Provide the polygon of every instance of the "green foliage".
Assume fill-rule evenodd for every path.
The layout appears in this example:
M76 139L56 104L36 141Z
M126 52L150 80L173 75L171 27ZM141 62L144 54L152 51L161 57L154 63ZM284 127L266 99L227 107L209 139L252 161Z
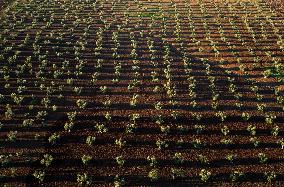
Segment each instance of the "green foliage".
M86 144L89 144L87 145L92 146L94 143L96 139L96 137L90 136L89 135L86 139Z
M51 155L47 154L45 154L43 159L40 160L40 162L41 164L46 166L46 167L50 166L51 162L52 164L53 158Z
M92 181L92 178L91 177L86 174L88 173L85 173L81 174L77 174L77 181L79 185L87 185L85 186L91 185Z
M92 156L87 155L83 155L81 158L82 161L84 165L88 165L91 160L92 160Z
M159 179L159 173L158 169L153 169L148 173L148 177L149 177L151 181L154 181Z
M48 142L54 145L60 138L60 135L56 133L54 133L48 138Z
M233 182L237 181L242 177L244 176L244 173L237 170L238 171L233 171L230 175L231 181Z
M33 175L35 178L39 180L39 182L43 182L43 181L45 177L45 172L44 171L40 171L38 170L34 172Z
M10 131L7 135L8 141L15 142L16 141L18 132L16 131Z
M211 176L211 172L208 171L204 169L202 169L199 174L200 177L203 182L207 182L208 180Z

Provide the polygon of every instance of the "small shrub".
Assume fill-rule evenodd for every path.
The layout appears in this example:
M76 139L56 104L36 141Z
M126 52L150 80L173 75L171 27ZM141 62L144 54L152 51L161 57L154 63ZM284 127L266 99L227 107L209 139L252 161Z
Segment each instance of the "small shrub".
M148 176L152 182L153 181L158 180L159 176L159 171L156 169L152 169L148 174Z

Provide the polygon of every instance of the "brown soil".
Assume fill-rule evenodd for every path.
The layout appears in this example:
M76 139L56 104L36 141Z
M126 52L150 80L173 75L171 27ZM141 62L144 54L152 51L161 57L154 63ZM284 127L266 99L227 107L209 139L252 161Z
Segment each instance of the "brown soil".
M22 2L1 18L0 29L1 38L0 53L5 58L1 60L0 94L5 98L0 104L0 121L3 125L0 132L0 153L10 157L10 163L4 164L0 169L1 178L0 183L15 186L78 186L77 175L85 173L92 178L92 186L113 186L116 176L124 178L127 186L282 186L284 175L284 151L278 142L283 137L284 131L283 127L284 115L283 103L276 100L284 94L283 79L273 76L265 78L263 74L266 69L273 66L273 61L276 57L282 62L284 58L282 48L277 44L278 36L284 34L283 17L273 14L266 3L212 1L203 1L202 6L196 2L176 1L108 1L95 4L86 1L47 1ZM170 77L171 87L177 94L171 97L165 86L168 80L166 73L166 46L169 46ZM101 52L98 56L94 51L97 46L99 28L106 28L100 18L99 11L103 17L111 26L103 31ZM73 127L69 133L63 127L68 120L67 113L77 111ZM28 88L19 94L25 97L21 104L16 104L11 96L12 93L18 93L19 85ZM175 13L179 16L181 41L186 45L183 49L177 39ZM134 68L135 59L131 56L133 40L137 42L138 70ZM24 73L15 74L28 56L32 56L31 67L26 66ZM207 182L201 181L199 174L202 169L210 170L211 176ZM231 182L230 174L234 171L240 171L245 174L239 181ZM158 169L160 178L156 181L151 181L147 174L154 168ZM134 123L130 117L138 113L141 117L135 121L136 129L131 133L126 133L130 125ZM50 166L46 167L40 162L46 153L54 158ZM171 170L175 168L184 169L184 176L172 179ZM190 77L194 78L196 98L189 97ZM119 46L116 52L121 56L116 58L113 55L116 43L112 38L114 32L118 33ZM159 16L159 8L163 9L165 17L166 35L162 36L163 23ZM45 171L45 178L41 183L32 175L36 171ZM85 50L79 50L81 62L76 59L75 49L86 41ZM266 172L276 172L276 177L271 183L267 183ZM54 145L47 140L54 133L59 134L60 138ZM76 15L80 18L93 18L89 24L80 19L77 28L74 22ZM85 154L93 157L88 165L84 165L81 159ZM80 99L88 101L86 108L80 109L76 103ZM15 115L10 119L5 115L8 103ZM29 127L22 127L24 119L34 119L34 123ZM147 156L155 156L158 165L150 166ZM180 164L174 160L175 153L181 153L184 162ZM91 147L85 142L89 135L97 138ZM212 107L214 93L219 94L217 109ZM8 135L17 130L16 142L8 141ZM139 94L136 106L130 106L130 101L135 94ZM256 136L251 135L247 130L249 126L256 126ZM117 156L122 156L126 162L120 167L116 161ZM117 62L121 63L120 75L115 75L115 67ZM96 84L90 83L94 72L99 72ZM169 147L159 149L157 145L158 141L164 141ZM199 154L208 158L208 164L202 164L199 159ZM260 162L259 153L264 153L268 159L265 163ZM237 157L230 163L225 157L232 153ZM8 63L16 51L21 51L14 62ZM49 27L45 27L53 12L54 20ZM80 76L75 75L80 63L83 63ZM218 114L221 110L227 116L223 122ZM277 116L270 124L266 120L266 116ZM98 125L103 125L108 131L99 133ZM37 23L31 27L34 17L26 12L37 15ZM38 117L39 111L47 111L47 117ZM241 116L246 112L252 117L247 121ZM251 140L255 136L260 144L256 147ZM227 145L221 143L224 139L231 140L233 144ZM46 107L42 101L48 97L51 103ZM3 73L8 67L10 76L8 80ZM196 125L204 126L203 132L197 132ZM120 139L126 143L120 148L116 142ZM222 134L223 127L228 127L229 131L227 135ZM98 58L103 60L100 68L96 68ZM154 82L151 76L156 71L158 80ZM129 89L136 78L138 82L134 89ZM271 132L278 126L279 131L275 137ZM81 93L75 93L74 87L82 87ZM152 41L154 51L150 52L148 43ZM39 55L35 53L37 45L41 46ZM212 42L221 54L215 54ZM67 78L73 78L73 84L67 84ZM47 66L42 65L41 57L47 61ZM103 105L108 99L112 102L110 106ZM54 78L59 69L63 75ZM23 43L28 35L31 43ZM245 15L249 15L247 20L250 28L246 26ZM184 56L188 57L187 66L183 61ZM224 42L219 27L223 27ZM52 111L52 105L57 105L57 111ZM197 140L201 140L201 146L193 143ZM156 85L161 89L157 92L153 92ZM101 91L103 86L108 86L106 92ZM255 92L251 90L255 85L259 89ZM109 114L112 118L108 121L105 114ZM162 128L169 128L169 133L164 132ZM192 101L196 101L196 107L192 107ZM156 64L151 63L152 54ZM116 78L120 79L118 83L112 82ZM178 118L173 117L174 112L178 113ZM255 63L255 57L259 57L259 62ZM67 60L70 64L62 68ZM84 29L90 26L84 36ZM271 29L274 24L278 31ZM214 78L214 86L209 82ZM280 93L274 94L277 87ZM41 79L37 74L42 71ZM235 86L235 90L231 91L231 86ZM200 120L196 119L196 115L200 115ZM131 15L127 22L126 15ZM33 103L34 109L28 108ZM22 18L24 23L17 22ZM192 23L195 29L189 28ZM258 108L264 105L263 111ZM176 101L175 106L170 100ZM144 31L144 37L139 32ZM54 36L48 36L52 31ZM157 122L160 114L160 124ZM36 35L40 36L36 42ZM27 79L26 83L20 79ZM47 93L47 86L51 92ZM68 28L74 29L71 33ZM9 23L17 25L12 27ZM118 30L117 25L123 29ZM161 106L159 110L158 101Z

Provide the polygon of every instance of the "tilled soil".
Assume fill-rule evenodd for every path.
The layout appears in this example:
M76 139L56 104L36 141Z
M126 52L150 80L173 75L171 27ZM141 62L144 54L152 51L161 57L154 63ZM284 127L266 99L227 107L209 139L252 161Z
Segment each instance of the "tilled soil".
M71 1L31 0L25 3L16 3L7 14L0 18L0 62L0 93L2 97L0 103L0 151L1 155L0 184L15 186L69 186L86 185L87 180L93 186L113 186L119 182L128 186L284 186L284 168L283 150L280 143L283 136L284 106L280 100L284 97L283 88L283 74L274 74L267 77L263 73L278 62L282 63L284 58L283 43L279 42L284 32L284 16L272 11L265 2L203 1L199 3L187 1ZM51 155L53 159L48 167L41 162L45 154ZM210 173L207 181L202 179L200 175L202 169ZM92 157L89 163L84 165L81 158L85 155ZM21 103L15 103L14 94L25 97ZM22 126L26 118L35 120L30 126ZM44 173L44 177L41 181L33 175L39 171ZM87 102L86 108L80 108L77 103L81 99ZM85 142L88 136L96 137L91 146ZM61 136L55 143L49 141L53 134ZM156 179L149 177L152 170L158 171ZM79 176L84 174L88 177L80 185ZM234 172L243 173L237 180L232 177ZM156 158L156 164L150 164L148 157ZM125 164L119 165L116 158L123 158ZM72 128L66 129L65 123L74 123ZM172 175L174 170L180 170L180 176ZM71 112L77 112L74 119L69 118ZM39 116L39 112L46 111L46 116ZM16 133L16 139L11 141L12 133ZM14 114L9 118L9 106ZM98 74L93 84L94 73ZM138 96L133 105L133 96ZM227 158L233 154L233 161ZM18 91L24 86L24 91ZM118 82L112 81L117 78Z

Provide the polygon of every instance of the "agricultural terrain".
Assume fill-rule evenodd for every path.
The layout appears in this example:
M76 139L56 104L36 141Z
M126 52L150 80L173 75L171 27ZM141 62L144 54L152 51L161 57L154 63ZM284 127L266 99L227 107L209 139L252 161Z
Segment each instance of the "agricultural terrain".
M2 11L0 19L0 186L181 186L284 186L284 70L283 66L284 54L284 15L276 11L265 1L202 0L198 1L180 0L29 0L23 1L17 0Z

